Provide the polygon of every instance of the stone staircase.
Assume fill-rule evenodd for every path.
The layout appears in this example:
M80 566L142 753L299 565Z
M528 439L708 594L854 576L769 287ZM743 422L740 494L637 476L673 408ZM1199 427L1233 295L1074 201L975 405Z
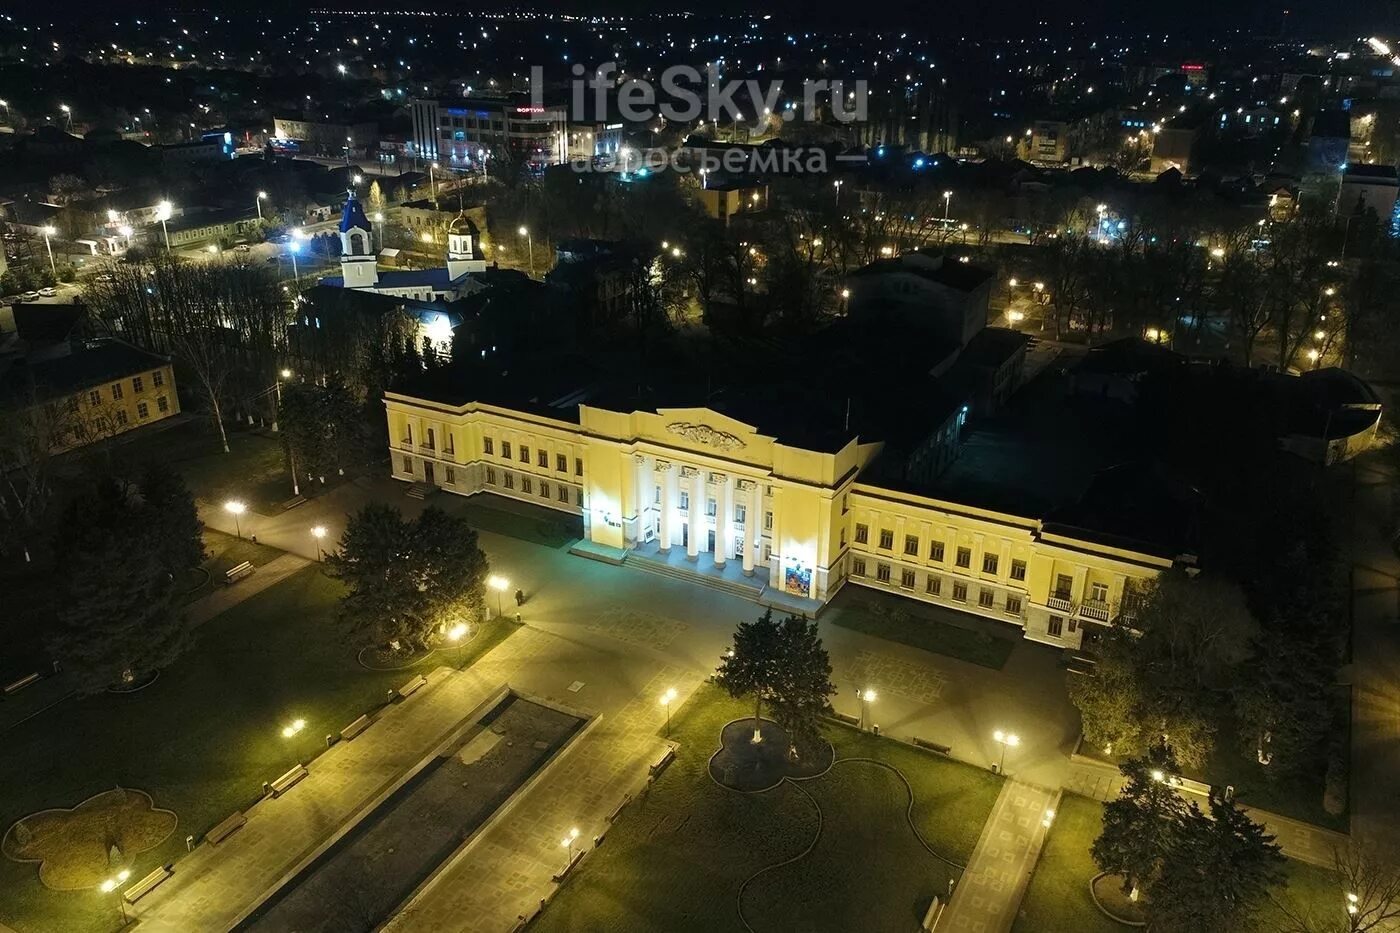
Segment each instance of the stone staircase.
M685 566L677 566L662 560L645 556L632 552L625 557L622 565L647 572L715 589L748 600L757 601L765 588L761 584L740 582L697 571Z
M421 482L415 482L409 486L406 492L407 497L419 500L424 500L433 494L437 491L437 487L432 484Z

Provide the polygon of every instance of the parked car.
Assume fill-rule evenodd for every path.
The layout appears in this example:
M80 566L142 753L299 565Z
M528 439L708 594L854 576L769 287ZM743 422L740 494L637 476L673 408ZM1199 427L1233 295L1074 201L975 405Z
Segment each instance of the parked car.
M38 292L40 297L50 298L55 297L57 293L56 288L52 287L42 287Z
M247 244L240 244L234 247L235 251L241 253L246 253L250 252L251 247Z
M38 292L30 290L23 293L20 297L22 301L34 301L40 297Z

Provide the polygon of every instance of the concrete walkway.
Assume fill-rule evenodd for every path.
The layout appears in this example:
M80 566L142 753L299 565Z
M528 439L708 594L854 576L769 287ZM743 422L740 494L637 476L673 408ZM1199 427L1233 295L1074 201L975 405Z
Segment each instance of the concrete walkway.
M1018 781L1013 778L1006 781L975 848L967 869L958 884L938 926L939 931L961 931L965 933L1005 933L1011 929L1047 833L1044 823L1047 812L1058 806L1060 793Z
M221 580L213 580L214 591L190 604L185 610L191 626L198 626L285 579L308 565L311 561L294 554L283 554L265 565L256 568L253 574L230 585Z
M510 930L520 916L528 916L554 887L552 877L564 867L566 856L559 842L572 827L581 830L575 853L593 848L591 840L606 830L608 817L627 793L634 793L645 783L649 766L664 754L667 746L659 734L666 713L656 700L667 688L676 687L682 703L703 680L695 671L685 674L670 668L658 671L622 709L605 717L532 787L508 805L511 809L486 825L387 927L385 932Z

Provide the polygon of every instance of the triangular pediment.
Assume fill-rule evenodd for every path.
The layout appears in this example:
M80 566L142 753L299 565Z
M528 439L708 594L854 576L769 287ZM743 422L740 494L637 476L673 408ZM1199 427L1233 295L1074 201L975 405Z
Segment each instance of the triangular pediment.
M722 450L741 450L759 440L771 440L760 435L756 427L710 409L702 408L657 409L657 414L668 436L698 446L716 448Z

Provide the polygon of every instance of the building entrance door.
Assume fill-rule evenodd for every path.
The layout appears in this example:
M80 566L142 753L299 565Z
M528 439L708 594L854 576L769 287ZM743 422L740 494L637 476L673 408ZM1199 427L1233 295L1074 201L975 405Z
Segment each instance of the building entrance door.
M429 484L435 484L434 475L434 463L426 461L424 463L424 472L425 482Z
M682 523L682 543L681 541L682 548L688 546L689 530L689 522Z
M716 542L714 530L708 530L707 547L707 551L712 554L715 553L715 544Z

